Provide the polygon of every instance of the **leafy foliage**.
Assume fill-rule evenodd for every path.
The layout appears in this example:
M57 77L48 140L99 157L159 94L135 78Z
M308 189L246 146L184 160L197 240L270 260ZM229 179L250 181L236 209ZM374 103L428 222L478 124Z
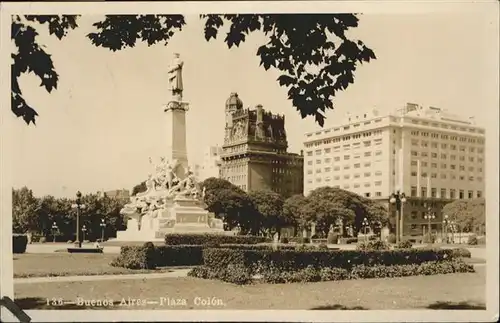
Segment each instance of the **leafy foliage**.
M218 218L223 216L229 230L239 226L243 234L251 232L255 234L257 231L258 224L257 219L253 217L254 209L252 202L246 192L228 181L220 178L211 177L205 180L200 186L206 189L204 201L207 206L207 210L214 213Z
M343 225L352 224L355 230L358 231L361 229L363 220L365 217L371 222L375 222L388 223L388 217L387 212L383 206L375 201L361 196L355 193L338 188L328 187L320 187L310 192L307 197L308 203L304 206L306 217L311 221L316 221L318 230L327 233L331 224L335 224L338 219L342 220Z
M133 187L131 195L134 196L138 193L141 193L147 191L146 181L144 181L138 184Z
M283 212L283 207L284 201L282 196L278 193L268 190L258 190L249 192L249 196L255 208L254 218L260 219L260 229L271 235L277 233L279 238L281 229L293 223L293 219L286 217Z
M456 200L452 202L445 205L443 209L443 214L445 214L455 221L459 228L466 232L477 232L483 230L485 223L485 198L477 198L479 199L463 200Z
M26 235L20 234L13 234L12 237L12 252L15 253L19 254L21 253L25 253L27 247L28 239Z
M18 189L13 189L13 232L18 233L30 232L37 233L44 237L52 236L54 233L51 228L55 221L58 228L56 234L58 240L66 241L73 238L75 234L76 221L75 210L71 207L74 202L70 199L64 198L56 198L52 196L46 196L39 198L34 196L32 191L25 187ZM89 194L82 197L82 202L87 207L81 210L80 225L85 225L87 229L86 237L92 239L101 238L101 220L104 219L106 223L105 232L106 237L114 235L116 231L125 229L123 218L119 213L125 202L118 199L106 197L100 198L98 194Z
M326 110L334 108L333 99L339 91L343 91L354 82L354 74L358 65L376 58L374 52L360 40L350 39L346 36L349 29L358 27L358 17L354 14L210 14L199 16L205 23L203 34L207 41L215 40L224 24L229 24L229 30L225 36L224 41L229 48L237 47L244 42L251 33L260 32L267 36L267 42L257 49L256 55L260 57L260 65L267 70L271 68L277 69L282 73L277 80L280 85L288 89L288 98L303 117L312 116L323 127ZM167 45L176 32L181 30L186 21L182 15L107 15L103 20L92 24L97 30L87 35L93 45L115 51L136 46L138 42L143 42L150 46L157 44ZM20 74L33 71L42 80L42 84L49 92L57 87L58 77L50 57L37 42L36 38L38 34L36 29L23 23L20 16L16 16L12 24L13 36L19 51L13 57L12 111L18 116L22 116L27 123L34 122L38 114L24 99L17 80ZM64 37L68 30L76 28L76 16L24 16L26 21L48 26L49 32L60 39Z
M44 87L49 93L57 88L59 78L52 60L51 55L46 52L43 46L39 44L37 38L39 34L36 29L42 25L47 25L50 34L55 36L59 39L63 38L69 30L77 28L77 16L73 15L32 15L24 16L14 15L11 26L11 37L17 50L11 56L13 61L11 65L12 80L11 87L11 108L13 113L18 117L22 117L27 124L31 123L35 124L35 119L38 114L31 105L26 102L19 84L19 78L22 74L29 73L33 73L38 76L41 82L40 86Z
M290 223L296 227L300 228L304 228L308 225L308 221L305 217L304 208L307 203L307 199L301 194L296 194L286 199L283 204L283 215L288 218Z

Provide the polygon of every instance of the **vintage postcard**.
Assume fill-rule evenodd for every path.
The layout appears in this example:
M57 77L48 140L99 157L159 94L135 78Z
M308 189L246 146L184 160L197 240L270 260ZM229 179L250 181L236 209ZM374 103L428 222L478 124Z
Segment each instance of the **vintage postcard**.
M1 3L1 218L1 279L2 321L288 321L312 322L437 321L476 322L498 320L498 232L499 4L495 1L418 2L336 1L202 2L176 1L171 2L73 3L67 2Z

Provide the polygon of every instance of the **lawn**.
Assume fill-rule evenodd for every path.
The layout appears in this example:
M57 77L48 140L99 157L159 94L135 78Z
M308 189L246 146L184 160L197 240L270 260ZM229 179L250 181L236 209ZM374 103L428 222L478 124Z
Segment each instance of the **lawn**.
M244 286L238 286L218 281L206 280L187 277L183 278L172 278L117 280L93 282L36 283L15 285L15 298L19 306L24 309L47 309L51 308L64 309L189 309L379 309L485 309L485 267L478 267L476 273L405 277L401 278L321 282L316 283L272 284L256 284ZM78 306L69 304L56 307L46 306L46 298L61 298L66 301L75 301L77 297L89 300L111 300L113 306ZM139 298L158 302L144 305L126 307L118 305L122 299ZM186 299L186 305L174 306L172 300L168 306L165 298L163 307L159 302L161 297L177 300ZM214 299L214 306L195 305L197 297Z
M109 265L112 259L116 257L116 254L74 254L60 252L56 253L34 254L14 254L14 278L36 277L59 276L86 275L101 275L124 274L155 272L164 272L168 269L144 270L133 270L117 267L113 267Z

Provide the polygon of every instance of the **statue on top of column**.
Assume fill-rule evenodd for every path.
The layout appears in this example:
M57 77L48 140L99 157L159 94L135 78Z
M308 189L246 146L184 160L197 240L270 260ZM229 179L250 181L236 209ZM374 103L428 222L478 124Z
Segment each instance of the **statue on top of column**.
M172 92L172 98L178 101L182 100L183 85L182 76L182 70L184 62L180 58L180 53L174 53L174 57L170 64L168 71L168 74L170 89Z

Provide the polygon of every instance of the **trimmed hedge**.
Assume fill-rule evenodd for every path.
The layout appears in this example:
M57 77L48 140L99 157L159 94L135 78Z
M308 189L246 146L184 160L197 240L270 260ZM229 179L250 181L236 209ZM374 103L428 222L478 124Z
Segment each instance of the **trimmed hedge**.
M367 265L356 265L349 269L332 267L318 268L311 265L298 270L284 271L279 268L273 266L269 267L267 271L262 274L262 281L266 283L282 283L305 282L330 281L353 279L386 278L426 275L457 273L470 273L475 271L473 266L457 260L448 260L444 261L432 261L419 264L408 264L387 266L383 265L365 266ZM231 265L226 268L213 269L207 266L200 266L193 269L188 273L188 276L206 279L218 279L236 284L247 284L251 282L252 275L248 268L240 265Z
M12 252L17 254L24 253L25 253L27 248L28 238L26 235L22 234L12 234Z
M468 249L464 248L454 248L452 249L453 253L453 257L458 258L471 258L471 253Z
M339 239L339 244L351 244L359 242L357 237L342 237L340 238Z
M357 250L362 250L366 251L375 250L389 250L390 248L389 244L384 241L380 240L374 240L376 241L360 242L356 247Z
M400 242L395 246L395 248L402 249L411 249L413 246L412 242L409 240L405 240Z
M220 248L219 246L203 245L177 245L155 246L150 241L141 246L122 246L119 256L112 261L111 265L117 267L122 267L130 269L153 269L157 267L178 266L195 266L203 264L203 249L210 247ZM233 250L245 249L246 250L273 250L273 245L256 245L234 244L222 245L223 248ZM295 246L283 245L278 245L278 250L294 250Z
M333 250L331 251L293 250L254 250L215 248L208 248L203 251L203 259L206 266L213 268L224 268L230 265L240 265L258 272L267 268L273 266L282 270L290 270L303 269L310 265L317 268L324 267L332 267L348 269L358 265L365 265L369 266L380 265L390 266L390 265L413 264L418 264L430 261L441 261L453 258L452 254L452 250L432 249L407 249L384 251Z
M289 238L289 242L293 242L299 244L310 243L310 238L305 238L301 236L297 236L295 237L291 237Z
M167 234L165 237L165 245L194 245L217 244L254 244L268 242L272 241L268 238L259 236L231 236L219 234Z

